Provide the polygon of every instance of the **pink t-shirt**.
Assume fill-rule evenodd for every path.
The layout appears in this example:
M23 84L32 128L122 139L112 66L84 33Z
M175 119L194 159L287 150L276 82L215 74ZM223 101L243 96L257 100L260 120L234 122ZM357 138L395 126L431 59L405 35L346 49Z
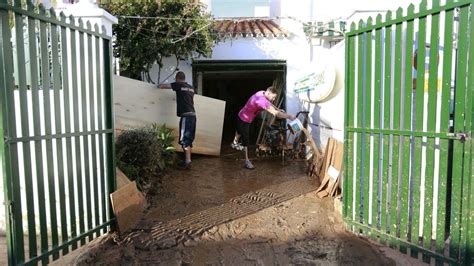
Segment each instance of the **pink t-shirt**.
M249 123L251 123L259 112L271 106L271 104L269 100L265 97L264 92L266 91L258 91L258 92L251 96L244 107L240 110L239 114L239 118L243 121Z

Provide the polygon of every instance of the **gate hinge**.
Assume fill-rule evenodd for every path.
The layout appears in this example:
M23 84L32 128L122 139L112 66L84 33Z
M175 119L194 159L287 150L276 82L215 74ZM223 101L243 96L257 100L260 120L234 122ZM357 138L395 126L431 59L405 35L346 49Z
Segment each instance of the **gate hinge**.
M449 138L450 137L453 137L461 141L461 142L465 142L466 140L470 139L470 135L468 133L462 132L457 132L455 133L448 133Z

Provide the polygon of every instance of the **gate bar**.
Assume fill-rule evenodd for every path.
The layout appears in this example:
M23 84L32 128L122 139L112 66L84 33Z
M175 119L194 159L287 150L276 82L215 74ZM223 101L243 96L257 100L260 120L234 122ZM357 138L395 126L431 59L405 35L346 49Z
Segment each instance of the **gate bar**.
M442 6L436 7L432 7L434 8L428 10L426 9L420 10L417 14L405 16L400 18L398 18L368 27L362 29L360 28L356 30L346 33L346 36L349 37L360 34L367 31L371 31L375 29L384 28L396 24L402 23L408 20L420 19L425 18L430 15L431 15L445 11L468 6L472 4L472 0L459 0L457 1L453 1L449 2Z
M110 40L113 38L105 33L107 32L98 33L94 32L95 31L88 30L80 26L74 26L68 23L65 23L60 21L55 18L44 16L41 14L39 14L27 11L22 8L15 7L8 4L5 0L4 3L0 2L0 10L12 11L12 12L20 14L24 16L30 17L35 19L36 20L41 21L47 23L51 23L60 26L64 26L77 31L85 33L94 35L100 37L104 39ZM32 0L27 0L30 1ZM41 3L40 6L42 5Z
M455 140L462 140L470 138L469 134L463 133L458 134L456 133L441 133L430 131L415 131L401 130L381 129L357 128L349 127L345 129L350 132L359 132L357 133L365 132L377 134L377 133L381 133L385 135L398 135L405 136L422 137L435 138Z
M73 238L65 242L60 245L54 247L50 250L44 253L39 256L32 259L26 262L25 261L25 265L30 265L35 264L41 260L47 259L50 255L55 254L57 254L60 250L72 245L80 241L85 237L83 236L90 236L104 228L111 225L115 222L115 219L111 219L111 220L95 228L83 233L79 236Z
M392 238L393 238L394 243L394 244L398 245L402 244L407 246L411 248L413 253L416 249L416 252L422 252L428 254L437 259L441 260L445 262L451 263L451 265L459 265L460 263L456 260L452 258L444 256L433 251L425 248L421 246L416 245L416 243L410 242L407 241L402 239L396 238L394 238L388 233L382 232L370 227L360 223L354 222L349 219L344 219L346 223L356 228L364 231L373 232L373 234L380 235L381 239L383 237L387 239Z

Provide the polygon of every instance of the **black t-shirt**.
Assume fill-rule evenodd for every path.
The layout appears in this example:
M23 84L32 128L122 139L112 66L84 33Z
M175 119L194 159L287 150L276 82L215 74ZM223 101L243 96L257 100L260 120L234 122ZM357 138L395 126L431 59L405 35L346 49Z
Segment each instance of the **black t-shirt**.
M193 98L194 94L194 90L193 87L185 82L174 82L172 83L171 84L171 88L176 92L177 108L177 116L182 116L182 114L186 113L195 112Z

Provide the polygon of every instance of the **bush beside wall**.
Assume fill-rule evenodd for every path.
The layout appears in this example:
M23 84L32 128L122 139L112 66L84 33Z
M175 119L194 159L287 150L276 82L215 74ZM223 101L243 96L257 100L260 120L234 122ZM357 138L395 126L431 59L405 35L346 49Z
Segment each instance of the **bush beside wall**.
M152 126L142 128L126 130L122 131L116 140L116 161L117 165L131 181L136 180L138 184L142 189L145 184L154 183L160 183L161 179L160 177L169 165L174 165L175 151L172 145L173 140L172 131L165 126L151 125Z

